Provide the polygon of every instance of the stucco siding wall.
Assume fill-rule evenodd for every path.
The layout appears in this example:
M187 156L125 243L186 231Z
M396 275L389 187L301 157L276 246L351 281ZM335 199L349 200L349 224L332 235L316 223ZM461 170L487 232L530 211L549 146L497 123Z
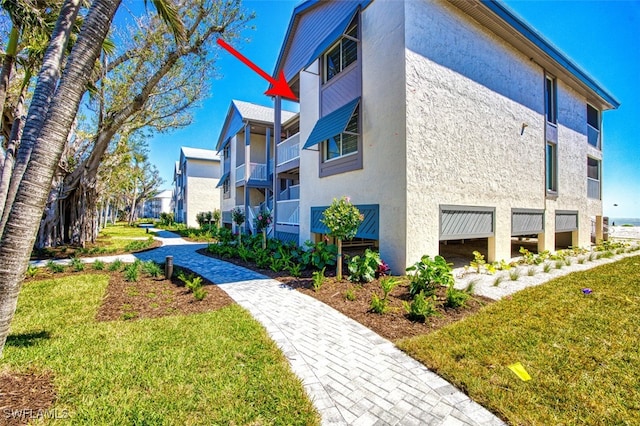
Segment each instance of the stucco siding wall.
M402 273L406 264L405 241L406 237L405 218L406 197L405 174L406 163L405 148L405 125L404 14L404 3L375 1L362 12L361 23L362 44L361 48L362 82L363 86L360 109L362 118L363 158L363 169L319 178L319 154L316 147L311 150L303 150L300 157L301 183L300 210L300 243L310 238L310 207L329 205L333 199L345 195L350 196L353 204L380 204L380 250L382 258L389 263L394 272ZM319 116L320 83L318 75L319 68L317 60L308 72L301 72L300 132L302 141L306 141Z
M201 212L212 211L215 209L220 209L222 192L220 188L215 188L218 179L195 177L188 177L187 184L187 191L185 203L185 211L187 218L187 226L192 227L199 227L196 219L196 215Z
M407 124L408 262L413 262L424 254L438 253L439 229L438 206L443 204L496 207L496 258L510 258L511 208L544 209L545 165L543 69L448 4L437 1L412 1L406 7Z

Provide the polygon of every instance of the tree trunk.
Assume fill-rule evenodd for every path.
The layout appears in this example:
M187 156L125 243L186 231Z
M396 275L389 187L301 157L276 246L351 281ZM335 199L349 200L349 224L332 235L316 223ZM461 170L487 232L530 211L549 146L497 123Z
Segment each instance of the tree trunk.
M342 241L339 237L337 240L337 263L336 261L337 271L336 276L338 281L342 281L342 261L343 257L342 252Z
M14 25L13 25L10 32L6 51L0 73L0 112L3 112L6 99L6 96L10 80L16 57L20 30ZM0 114L0 120L2 120L4 115L5 114ZM2 122L0 121L0 127L2 127Z
M22 180L34 146L43 128L48 115L49 106L58 85L61 68L65 50L68 43L70 33L80 8L80 0L66 0L62 8L43 61L31 102L13 172L4 206L0 223L0 235L3 235L10 211ZM0 323L0 343L3 344L2 335L2 324ZM114 4L119 5L120 1L116 0ZM0 311L0 322L3 315ZM89 80L83 76L83 80ZM51 136L45 134L45 138Z
M17 188L15 198L9 212L0 243L0 357L7 339L10 324L15 312L21 282L27 267L30 254L34 244L39 223L51 188L51 183L88 82L115 13L121 0L94 0L85 20L75 45L68 59L64 73L49 104L39 93L34 94L34 98L44 102L32 106L25 128L25 133L30 129L29 137L38 134L37 142L30 147L32 151L23 176ZM80 0L67 0L63 6L56 30L66 22L69 28L75 20ZM54 90L47 85L43 88L39 81L40 90L52 94ZM63 48L66 44L67 38L63 38L57 43ZM47 110L46 119L41 117L43 110ZM52 41L53 48L47 50L55 50L56 43ZM56 75L59 67L51 69ZM32 120L37 121L40 125L33 125ZM37 120L33 116L41 116Z

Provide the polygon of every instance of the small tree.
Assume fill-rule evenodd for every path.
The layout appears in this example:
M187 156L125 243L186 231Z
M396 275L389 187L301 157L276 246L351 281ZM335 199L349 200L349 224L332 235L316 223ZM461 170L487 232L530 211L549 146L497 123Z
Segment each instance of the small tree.
M243 211L239 208L236 208L232 210L232 219L233 221L236 225L238 229L238 242L241 243L241 226L245 221L245 216Z
M255 219L255 226L257 231L262 233L263 240L262 243L262 248L266 250L267 234L267 230L268 226L272 223L272 215L268 208L260 211Z
M365 217L350 201L348 197L343 196L341 199L334 199L331 205L323 213L323 219L320 221L329 228L329 235L337 239L338 254L337 255L337 269L336 273L338 280L342 280L342 240L350 240L354 238L360 225Z

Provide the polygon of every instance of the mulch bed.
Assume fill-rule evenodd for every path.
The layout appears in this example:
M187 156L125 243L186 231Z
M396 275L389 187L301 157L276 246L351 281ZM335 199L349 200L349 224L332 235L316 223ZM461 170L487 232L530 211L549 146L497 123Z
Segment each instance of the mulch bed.
M369 328L384 337L392 341L429 333L473 314L488 304L493 303L492 299L477 295L467 301L465 307L454 309L439 308L441 316L433 316L423 323L409 320L402 302L410 302L409 283L407 277L396 277L401 283L389 294L389 311L382 315L372 312L370 306L372 294L377 293L381 298L383 294L378 280L365 284L352 284L345 278L339 282L335 277L335 270L327 268L325 282L317 292L313 290L311 272L305 270L300 278L293 277L284 271L275 272L269 269L257 268L253 262L245 262L239 259L220 259L250 269L284 283L301 292L319 300ZM346 299L345 294L350 289L354 290L356 297L352 302ZM437 294L438 302L445 300L445 288L440 288ZM197 252L210 257L219 258L209 253L206 249L202 249Z
M39 418L63 417L65 413L53 411L49 408L54 404L56 396L53 384L53 377L51 373L30 373L22 374L7 372L1 372L0 377L0 425L25 425Z

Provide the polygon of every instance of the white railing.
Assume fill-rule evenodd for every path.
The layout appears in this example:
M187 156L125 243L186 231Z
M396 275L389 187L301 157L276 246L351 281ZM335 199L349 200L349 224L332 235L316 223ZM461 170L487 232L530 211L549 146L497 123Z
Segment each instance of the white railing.
M300 133L295 134L279 144L277 148L277 154L278 166L279 166L300 157Z
M299 225L299 200L288 200L284 201L277 201L277 217L276 222L280 224Z
M588 124L587 125L587 133L588 143L593 146L599 149L600 149L600 131L597 129Z
M588 198L594 199L598 199L597 200L601 199L600 192L600 181L595 179L589 178L587 178L587 194Z
M267 181L267 165L264 163L250 163L249 168L249 180L254 180ZM244 163L236 168L236 182L241 182L245 180L246 166Z

